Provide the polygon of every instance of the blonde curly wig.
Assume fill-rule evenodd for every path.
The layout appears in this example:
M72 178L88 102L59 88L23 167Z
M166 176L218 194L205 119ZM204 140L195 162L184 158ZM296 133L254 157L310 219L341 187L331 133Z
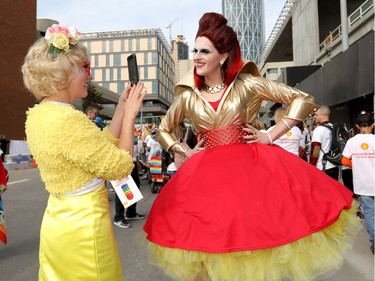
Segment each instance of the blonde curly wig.
M57 95L59 90L67 88L78 73L79 68L83 66L84 61L87 61L88 55L86 47L80 44L70 47L69 50L61 52L57 57L53 59L48 52L49 44L44 37L36 41L29 49L22 67L23 78L24 84L29 91L32 92L37 99L42 99L46 97Z

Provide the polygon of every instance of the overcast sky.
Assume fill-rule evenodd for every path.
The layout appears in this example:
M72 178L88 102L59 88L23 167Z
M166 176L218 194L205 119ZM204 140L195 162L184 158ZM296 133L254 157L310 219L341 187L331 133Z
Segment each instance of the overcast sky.
M43 19L47 18L57 20L60 24L72 25L82 32L101 31L107 31L142 28L160 28L168 41L170 36L174 39L180 34L184 35L191 49L194 45L194 40L198 25L199 18L206 12L222 12L222 0L186 0L182 1L168 0L105 0L37 0L37 19ZM287 0L264 0L265 12L266 42L286 1ZM171 29L166 28L171 23Z

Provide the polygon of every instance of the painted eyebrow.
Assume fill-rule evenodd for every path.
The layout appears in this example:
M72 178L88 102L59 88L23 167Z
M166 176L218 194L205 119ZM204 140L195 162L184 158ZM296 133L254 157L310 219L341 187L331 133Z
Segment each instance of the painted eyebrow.
M208 48L203 47L203 49L202 47L199 51L197 48L195 48L191 51L193 51L193 53L197 53L198 51L202 52L200 53L209 54L213 52L214 51L212 51Z

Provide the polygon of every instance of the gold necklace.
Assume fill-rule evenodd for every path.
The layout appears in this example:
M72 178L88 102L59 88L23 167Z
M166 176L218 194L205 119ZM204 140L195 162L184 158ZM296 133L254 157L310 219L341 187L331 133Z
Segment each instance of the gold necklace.
M202 89L204 91L210 94L215 94L225 89L226 85L223 81L222 83L218 84L219 85L209 86L205 84L203 84Z

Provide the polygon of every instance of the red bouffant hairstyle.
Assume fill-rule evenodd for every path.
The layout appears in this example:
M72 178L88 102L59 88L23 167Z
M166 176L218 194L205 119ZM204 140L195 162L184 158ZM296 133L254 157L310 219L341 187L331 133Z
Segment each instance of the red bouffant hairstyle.
M227 19L220 14L211 12L209 13L205 13L201 18L199 22L199 28L196 37L205 37L209 39L220 54L228 52L228 57L222 67L224 75L224 80L227 85L231 83L235 76L240 70L243 64L241 57L240 45L239 44L236 33L234 31L231 27L227 25ZM200 90L203 85L203 77L196 74L196 69L194 69L194 79L195 83Z

